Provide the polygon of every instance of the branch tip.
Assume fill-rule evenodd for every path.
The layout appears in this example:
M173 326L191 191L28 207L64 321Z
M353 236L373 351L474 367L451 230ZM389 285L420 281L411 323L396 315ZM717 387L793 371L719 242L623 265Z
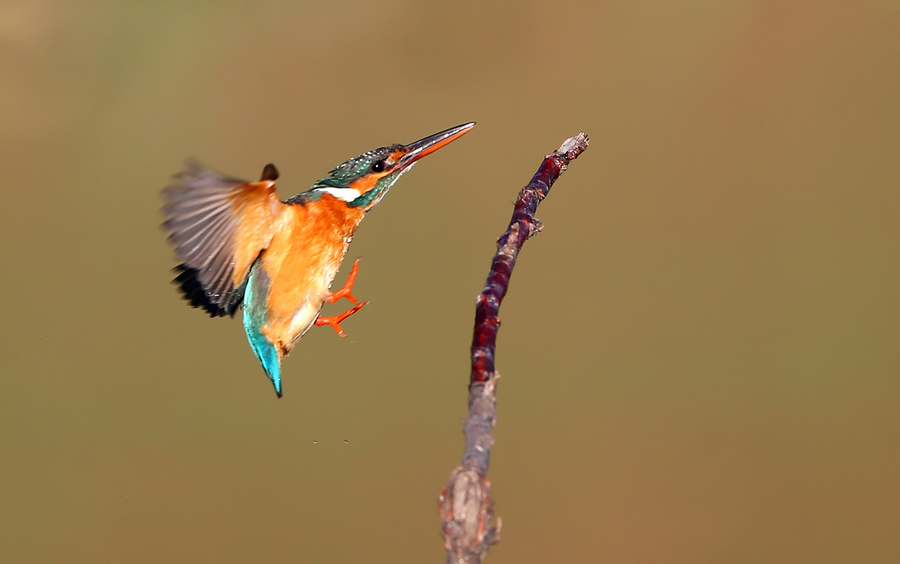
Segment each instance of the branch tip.
M573 160L586 150L589 144L589 137L584 133L582 132L577 135L569 138L563 142L559 149L555 152L558 156L562 157L569 161Z

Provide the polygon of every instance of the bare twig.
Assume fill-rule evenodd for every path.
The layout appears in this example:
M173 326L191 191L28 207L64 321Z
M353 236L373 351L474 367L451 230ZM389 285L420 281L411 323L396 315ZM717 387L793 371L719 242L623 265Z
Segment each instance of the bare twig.
M527 239L541 230L543 225L533 216L539 203L546 197L553 183L588 146L588 137L582 133L565 141L560 148L546 157L531 181L519 194L509 227L498 240L498 245L484 289L477 299L474 334L471 351L472 365L469 387L469 415L463 423L466 445L461 465L453 471L439 498L439 508L448 564L472 564L482 562L490 546L498 542L501 525L499 518L494 526L493 501L490 495L490 482L486 476L494 439L492 433L496 418L496 386L499 376L494 367L495 342L500 323L498 316L500 305L508 289L510 278L519 251Z

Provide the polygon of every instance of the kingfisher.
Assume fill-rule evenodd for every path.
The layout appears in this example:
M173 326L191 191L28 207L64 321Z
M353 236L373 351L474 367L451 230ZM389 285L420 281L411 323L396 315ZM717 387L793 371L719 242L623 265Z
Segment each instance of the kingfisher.
M204 309L211 317L233 316L240 306L248 342L278 394L282 396L281 362L311 327L329 325L342 337L346 336L340 324L369 302L359 302L352 293L360 261L355 261L344 286L334 293L329 290L362 218L417 161L464 135L474 127L474 121L441 132L406 145L396 144L373 150L343 162L308 190L284 201L278 199L275 184L279 174L274 164L265 165L259 182L249 182L223 175L195 161L187 161L186 170L174 177L174 183L163 191L164 228L181 264L175 267L176 282L191 306ZM335 303L343 297L356 305L340 315L325 317L319 315L324 303Z

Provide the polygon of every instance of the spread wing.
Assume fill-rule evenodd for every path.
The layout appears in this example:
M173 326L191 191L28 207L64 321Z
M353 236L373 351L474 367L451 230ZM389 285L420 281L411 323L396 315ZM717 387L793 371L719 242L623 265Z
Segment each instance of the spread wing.
M193 306L203 307L212 315L233 315L243 297L243 290L250 267L262 251L268 247L272 238L276 221L287 205L278 199L275 188L276 173L274 167L267 166L260 182L252 183L228 177L205 167L197 161L187 161L185 171L176 176L172 185L163 191L165 220L164 227L168 232L168 237L182 263L175 269L181 271L176 280Z

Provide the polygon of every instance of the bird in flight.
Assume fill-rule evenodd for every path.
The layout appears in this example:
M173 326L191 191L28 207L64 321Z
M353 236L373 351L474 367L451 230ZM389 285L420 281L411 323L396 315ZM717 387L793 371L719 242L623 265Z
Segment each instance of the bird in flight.
M279 173L273 164L266 165L258 183L230 178L191 160L163 193L164 228L180 262L175 281L192 306L202 308L213 317L234 315L240 306L243 313L243 324L249 343L280 398L282 394L281 361L313 325L331 325L340 336L346 336L339 324L366 304L351 294L358 269L357 258L343 288L333 293L330 288L362 217L384 197L393 184L421 158L454 141L472 129L475 123L467 123L435 134L406 145L397 144L375 149L342 163L308 190L281 202L274 187ZM323 304L336 302L345 297L356 305L344 313L329 317L319 316Z

